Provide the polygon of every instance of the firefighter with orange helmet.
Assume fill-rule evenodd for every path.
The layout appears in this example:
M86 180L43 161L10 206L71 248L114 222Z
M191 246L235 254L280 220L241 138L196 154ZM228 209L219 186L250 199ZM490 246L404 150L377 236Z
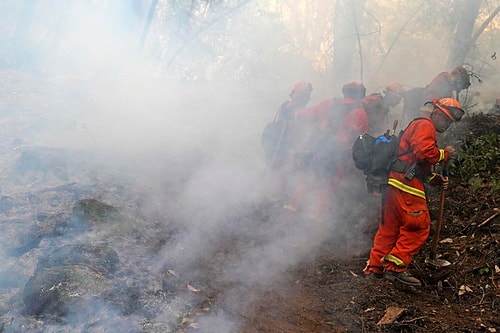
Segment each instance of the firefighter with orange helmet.
M362 99L362 105L366 113L368 118L369 128L368 133L374 136L378 136L384 132L388 122L388 116L387 114L389 110L383 107L383 96L377 93L369 95Z
M388 186L383 196L381 219L378 230L374 238L369 260L364 270L367 277L374 278L383 278L413 286L420 286L420 281L406 272L413 257L425 243L429 234L431 221L427 204L427 198L423 183L428 181L432 185L442 185L445 189L448 185L448 178L433 172L433 166L438 163L448 161L455 153L454 147L448 146L443 149L438 148L436 141L437 133L443 133L452 123L460 121L464 113L458 101L452 98L444 98L439 100L435 99L431 102L432 110L429 118L417 118L409 124L401 137L398 150L399 156L397 161L393 165L389 174Z
M360 101L364 97L366 90L362 83L352 82L343 86L342 90L344 98L332 98L324 100L312 107L299 112L298 118L314 125L309 139L304 147L308 159L307 163L309 171L298 185L288 202L283 208L295 212L304 207L304 200L308 194L313 194L312 206L309 211L310 216L325 221L328 217L335 182L341 179L346 167L345 163L350 160L350 149L355 138L368 130L368 122L365 111L360 106Z
M459 66L448 72L440 72L426 87L416 87L409 90L405 97L404 113L407 118L412 119L416 117L428 117L433 108L431 107L424 106L425 102L435 99L452 98L459 100L459 95L461 91L466 89L471 85L469 72L463 66Z
M385 107L394 107L398 105L404 97L406 91L402 85L398 83L392 83L384 89L384 103Z
M389 129L389 111L400 103L404 96L405 90L401 84L397 83L392 83L383 90L383 94L375 93L367 96L362 99L362 104L368 118L369 125L369 129L368 133L374 136L377 136Z
M362 99L366 96L366 90L365 86L361 83L354 81L347 83L342 86L342 93L344 97L344 100L347 99L353 100L356 104L360 104Z
M424 94L424 101L430 101L434 99L440 99L444 98L451 97L458 99L458 95L462 90L467 89L470 85L470 76L466 69L462 67L456 67L450 72L444 72L440 73L425 87Z
M311 97L312 90L312 86L310 82L300 81L295 84L289 95L291 99L287 102L288 106L296 109L305 108L309 102Z
M304 81L299 81L294 86L289 95L290 99L284 102L279 108L273 121L267 125L262 137L262 141L266 155L274 174L271 183L271 188L269 196L271 201L284 201L289 191L290 184L294 171L294 152L296 144L300 141L300 127L297 123L296 118L298 111L304 109L310 100L312 89L312 84Z

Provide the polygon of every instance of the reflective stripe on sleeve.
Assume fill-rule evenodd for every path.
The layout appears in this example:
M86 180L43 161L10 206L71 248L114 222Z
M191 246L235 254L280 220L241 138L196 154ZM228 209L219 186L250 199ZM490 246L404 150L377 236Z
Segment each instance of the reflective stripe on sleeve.
M440 161L444 160L445 156L445 152L444 149L439 149L440 154L439 161L437 162L442 162Z

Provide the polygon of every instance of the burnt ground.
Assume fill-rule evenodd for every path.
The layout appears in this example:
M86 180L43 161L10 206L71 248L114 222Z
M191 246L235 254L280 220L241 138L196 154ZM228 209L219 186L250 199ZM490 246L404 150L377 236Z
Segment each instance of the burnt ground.
M444 221L437 253L453 264L445 268L436 268L426 263L430 248L430 239L415 259L409 271L423 282L422 288L410 289L382 280L364 280L362 273L376 226L376 201L368 195L362 186L347 196L356 207L339 212L339 218L328 238L318 246L305 246L309 256L300 261L290 260L277 267L278 274L258 271L255 278L243 279L245 273L232 271L265 261L271 265L255 268L272 271L273 260L260 260L265 250L294 250L287 242L273 239L273 247L269 246L269 237L279 235L284 224L276 220L276 210L265 204L250 207L231 201L230 214L206 216L203 203L165 218L164 212L176 212L181 206L179 192L193 170L185 169L186 178L167 179L165 194L168 200L140 198L120 176L120 170L108 171L100 165L97 172L85 160L85 156L50 147L28 146L47 127L59 130L86 131L84 124L72 122L85 110L82 96L69 94L74 105L64 103L68 96L46 91L50 86L34 82L33 78L4 73L0 107L3 123L1 151L4 174L0 204L4 247L17 245L10 254L5 251L4 267L0 275L0 332L109 332L108 321L117 331L120 322L122 332L245 332L500 332L499 308L500 304L500 217L491 218L500 202L499 153L500 115L474 116L465 119L444 138L441 147L448 140L461 146L459 157L450 170L450 188L446 194ZM47 253L75 240L60 227L77 199L93 198L126 210L127 215L136 217L129 227L112 232L105 228L82 236L84 240L104 237L121 255L121 274L116 277L119 294L113 300L123 310L108 317L99 312L74 324L50 323L50 318L25 316L18 311L21 306L19 296L37 264ZM187 238L181 261L164 250L188 226L199 229L200 238ZM439 203L439 190L431 192L430 215L436 220ZM259 250L240 266L242 256L254 246ZM207 220L216 226L217 235L205 235ZM155 258L163 253L167 258L165 266L156 267ZM189 297L173 310L171 300L183 299L188 293ZM212 328L220 323L216 318L235 326ZM208 243L203 251L194 251L199 247L194 243ZM201 216L191 213L197 208L203 210ZM194 166L200 158L189 158ZM196 224L186 217L203 221Z
M452 266L437 268L427 263L433 230L427 243L414 260L410 272L422 281L422 287L417 289L394 285L389 280L365 280L361 272L367 259L369 244L359 245L348 244L339 237L323 245L314 261L304 262L291 270L292 277L260 293L259 297L239 314L245 319L245 328L240 331L247 333L258 332L500 332L500 288L500 216L492 217L499 206L499 193L495 186L498 175L493 169L492 179L484 180L476 186L459 172L450 175L450 188L446 194L444 216L437 251L438 255L451 262ZM485 117L481 116L468 119L454 134L462 137L461 144L467 144L467 137L477 137L487 132L496 134L496 152L492 158L498 166L498 150L499 116ZM439 193L434 190L431 194L433 199L429 205L434 224L439 210ZM475 130L464 130L472 124ZM394 310L396 315L389 317Z

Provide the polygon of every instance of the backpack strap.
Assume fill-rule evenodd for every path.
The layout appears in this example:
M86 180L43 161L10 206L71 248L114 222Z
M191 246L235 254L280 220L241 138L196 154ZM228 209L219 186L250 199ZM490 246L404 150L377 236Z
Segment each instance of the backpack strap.
M391 170L394 171L401 173L406 173L411 166L410 164L399 159L396 159L391 165Z
M410 153L410 149L407 149L406 151L401 154L399 154L391 165L390 169L399 173L405 173L413 166L407 162L401 160L400 157L401 157ZM418 117L414 119L407 125L406 129L401 131L398 138L399 140L402 138L403 134L413 122L421 120L430 120L427 118L422 117ZM399 143L398 145L398 151L399 149Z

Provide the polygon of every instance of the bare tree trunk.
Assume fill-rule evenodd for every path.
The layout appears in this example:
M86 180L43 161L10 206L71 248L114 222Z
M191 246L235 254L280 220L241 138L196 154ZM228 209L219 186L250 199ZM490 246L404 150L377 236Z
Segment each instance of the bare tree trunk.
M13 45L16 46L24 43L27 35L30 29L35 12L36 0L24 0L22 5L22 9L14 31L12 37Z
M472 40L471 38L475 23L481 4L482 0L465 0L462 10L461 16L456 29L448 58L448 67L451 68L463 65L469 50L472 45Z
M140 39L140 44L139 44L140 51L141 53L144 48L145 42L146 41L153 18L156 8L158 1L159 0L152 0L150 4L148 13Z
M422 2L414 12L410 15L402 26L398 31L395 38L393 40L390 44L390 45L387 51L384 55L377 69L372 75L372 76L376 76L381 70L382 69L384 64L391 52L399 38L411 21L420 11L424 3Z
M472 37L471 40L471 45L473 45L476 41L480 35L484 30L487 26L495 17L500 11L500 6L498 6L482 24L476 31Z
M175 51L166 61L164 72L168 72L173 64L177 58L201 33L205 31L224 18L231 15L238 10L243 7L247 4L253 0L243 0L238 4L234 6L234 7L218 16L218 17L207 23L196 31L187 36L181 46L177 49Z
M360 70L357 74L353 68L353 59L358 58L358 55L361 55L361 46L359 38L359 28L361 24L365 4L365 0L339 0L337 3L334 18L334 52L333 56L334 82L340 85L348 81L357 80L362 81L362 58L359 59ZM358 53L356 53L356 46L358 46Z
M35 14L37 4L37 0L24 0L22 4L22 9L16 24L16 26L10 40L10 47L13 53L16 54L14 66L17 68L21 68L27 65L32 65L32 61L31 52L28 52L30 43L28 37Z

